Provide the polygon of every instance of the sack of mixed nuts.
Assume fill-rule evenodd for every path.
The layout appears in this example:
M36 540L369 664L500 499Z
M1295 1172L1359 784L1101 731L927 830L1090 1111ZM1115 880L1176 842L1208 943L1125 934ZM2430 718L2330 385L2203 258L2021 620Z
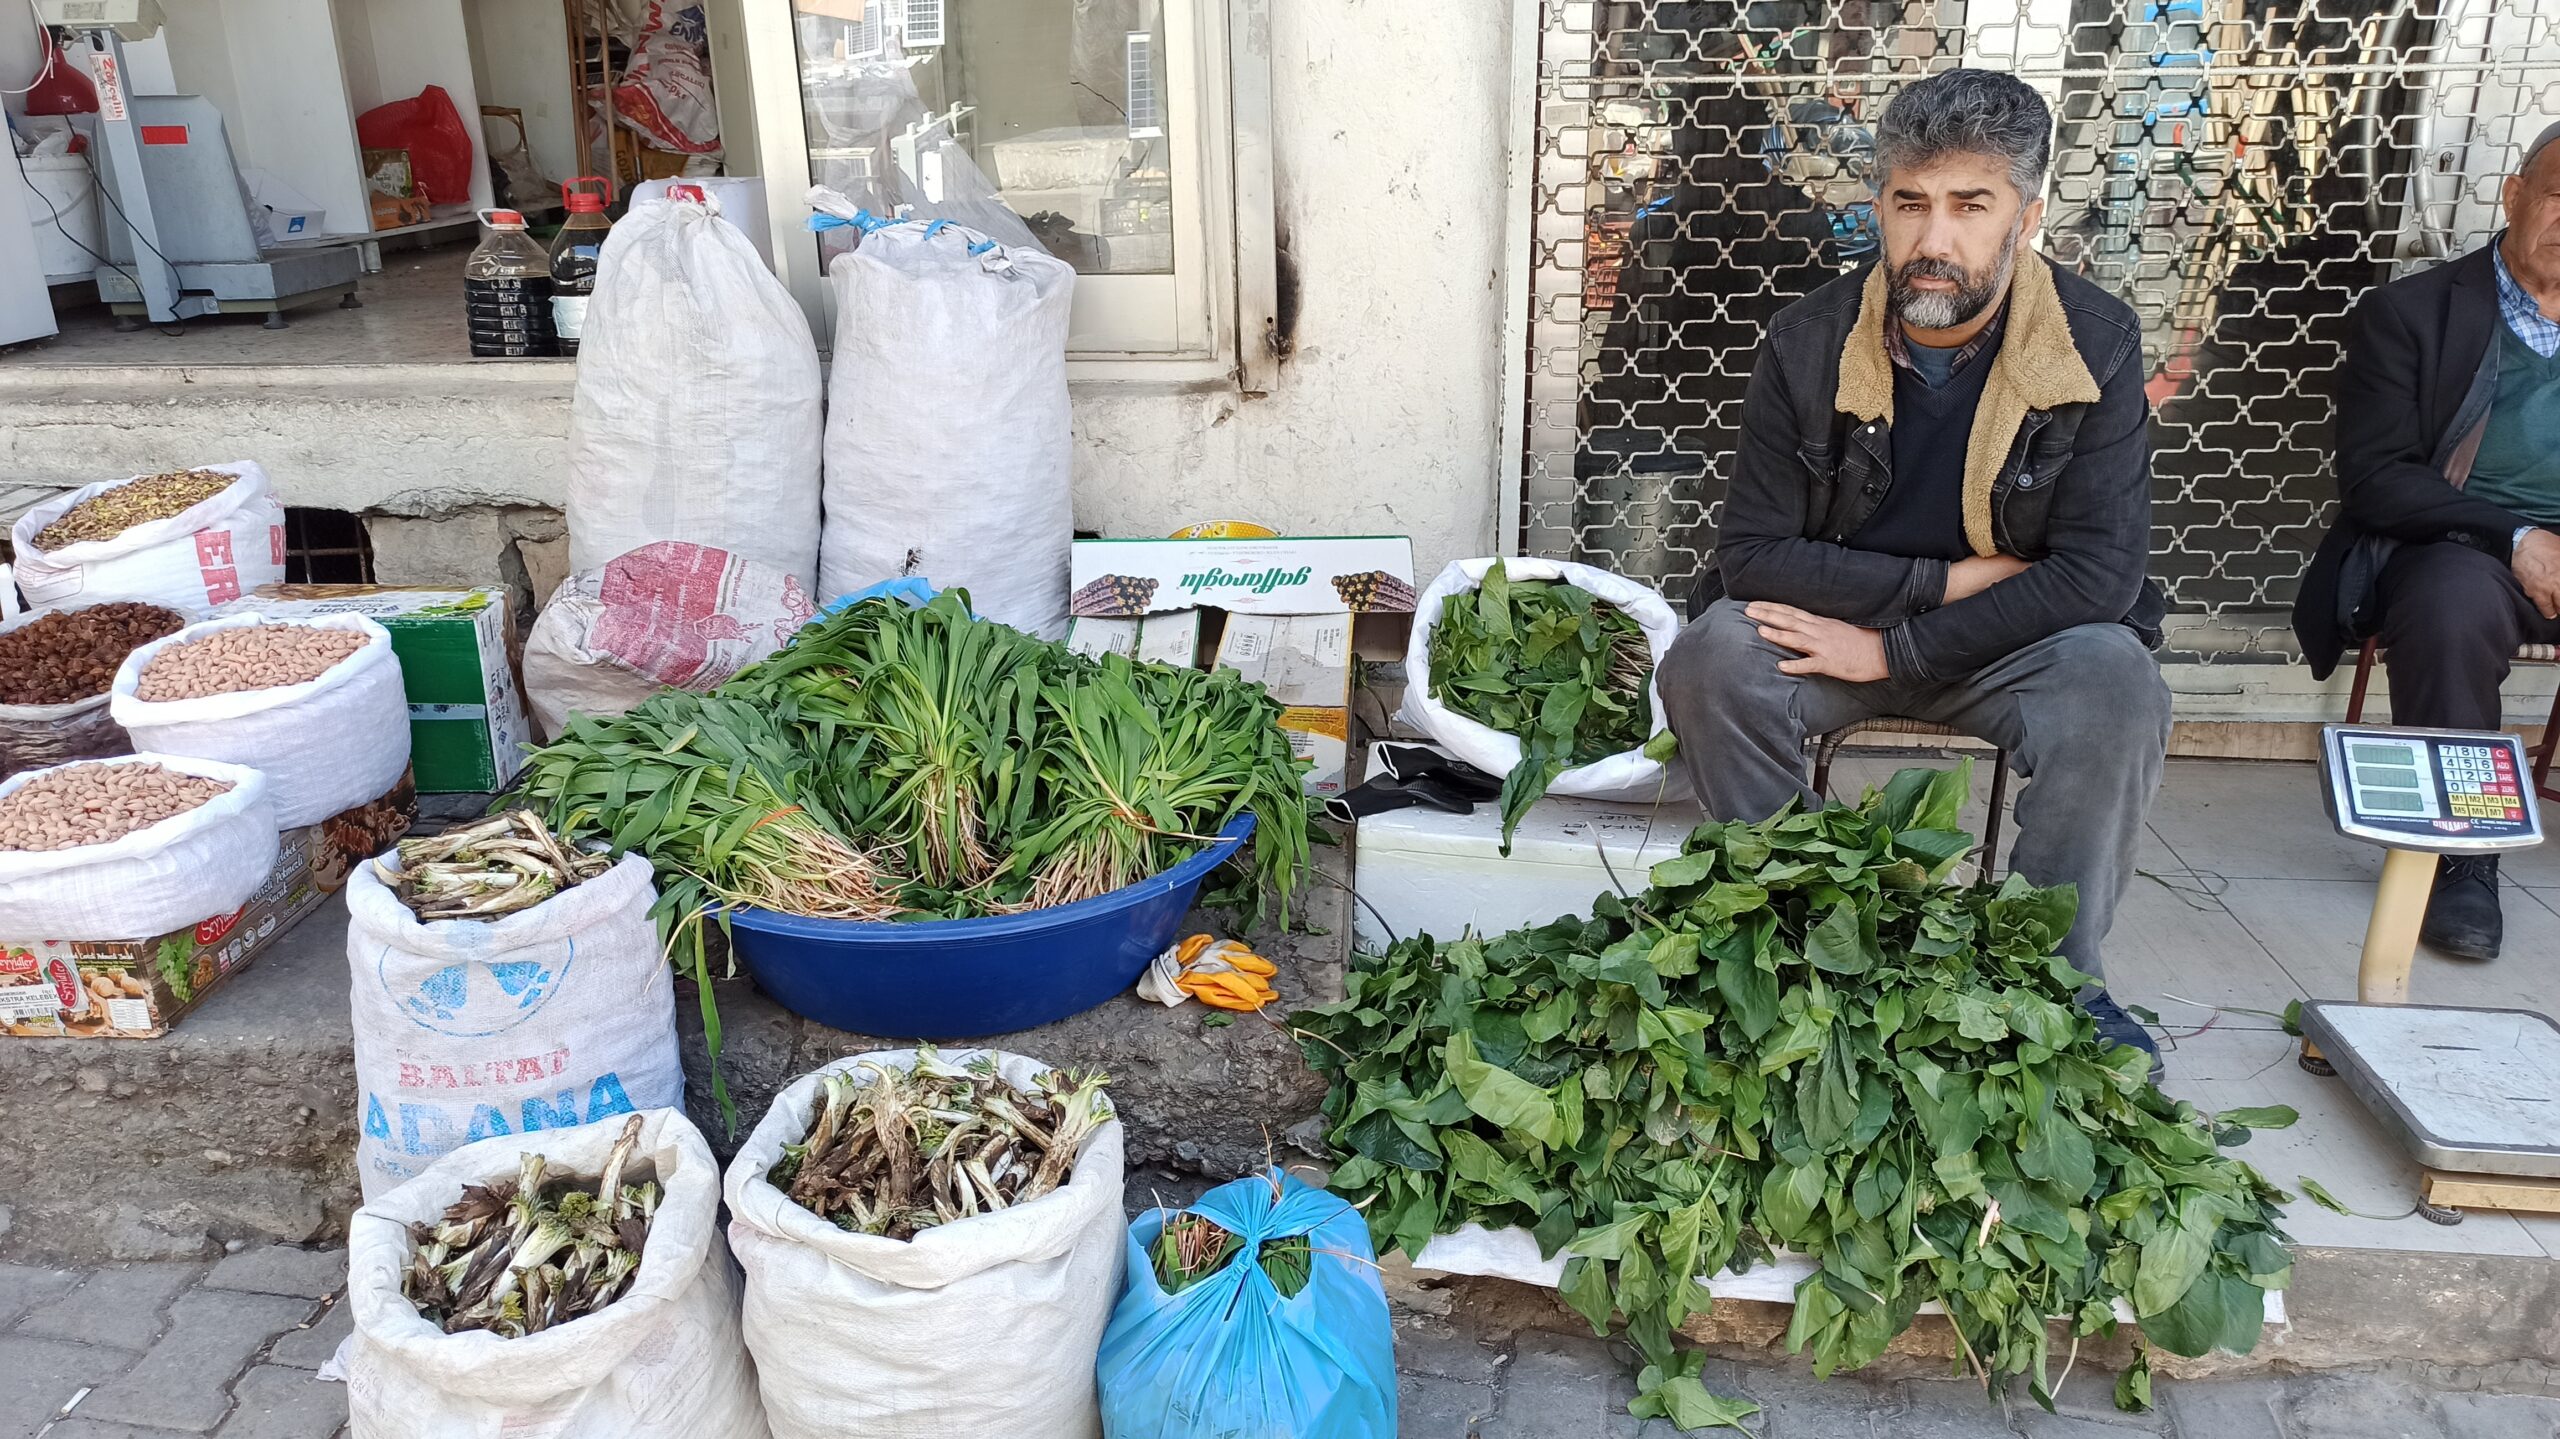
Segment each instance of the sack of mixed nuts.
M36 611L0 623L0 777L75 760L131 753L131 739L108 713L109 692L116 669L135 647L176 632L186 622L183 614L160 607L127 601L76 608Z
M284 511L262 469L254 462L241 461L92 484L36 506L18 519L11 532L18 587L34 606L136 600L199 614L284 578Z

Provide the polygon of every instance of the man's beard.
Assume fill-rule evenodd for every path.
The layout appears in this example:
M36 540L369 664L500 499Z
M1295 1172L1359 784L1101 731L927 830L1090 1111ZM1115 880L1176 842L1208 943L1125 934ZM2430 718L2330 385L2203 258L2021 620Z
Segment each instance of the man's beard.
M1920 330L1945 330L1966 324L1981 314L2004 290L2011 277L2024 226L2014 227L1989 271L1978 279L1952 261L1916 257L1889 273L1889 297L1895 313L1905 324ZM1920 291L1911 282L1924 277L1949 280L1958 287L1953 291Z

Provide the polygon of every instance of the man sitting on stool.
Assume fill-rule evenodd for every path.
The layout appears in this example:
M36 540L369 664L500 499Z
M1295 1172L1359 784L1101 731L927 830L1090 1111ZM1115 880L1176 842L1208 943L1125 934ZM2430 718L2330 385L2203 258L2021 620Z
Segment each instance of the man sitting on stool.
M2316 677L2326 678L2347 646L2378 635L2389 677L2394 724L2472 730L2501 728L2500 687L2521 644L2560 642L2560 453L2560 147L2557 125L2542 131L2502 190L2509 227L2481 251L2370 291L2354 311L2337 399L2334 460L2343 506L2298 591L2293 625ZM2442 953L2493 960L2503 943L2497 856L2449 855L2441 864L2420 937Z
M1658 684L1684 762L1711 815L1757 822L1793 800L1819 804L1805 782L1807 737L1883 714L1945 723L2009 749L2032 780L2018 803L2014 869L2039 885L2076 884L2080 909L2061 952L2092 977L2161 776L2170 723L2169 695L2151 654L2164 602L2146 576L2151 499L2144 367L2136 318L2122 302L2021 248L2041 220L2051 121L2045 102L2025 83L1995 72L1961 68L1910 84L1887 107L1875 132L1883 260L1816 290L1772 321L1746 395L1741 446L1703 607L1663 660ZM2104 1036L2157 1054L2150 1036L2097 987L2082 997Z

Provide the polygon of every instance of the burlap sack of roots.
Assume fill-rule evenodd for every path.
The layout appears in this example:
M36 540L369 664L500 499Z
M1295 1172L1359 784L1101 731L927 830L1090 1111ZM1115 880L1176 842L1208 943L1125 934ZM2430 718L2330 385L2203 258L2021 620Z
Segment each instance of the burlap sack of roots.
M627 1119L532 1135L493 1138L453 1152L408 1183L364 1206L350 1222L348 1295L355 1330L346 1352L350 1431L356 1439L758 1439L767 1436L738 1322L738 1281L718 1227L719 1170L702 1136L677 1109L650 1110L625 1174L634 1182L654 1178L662 1192L639 1267L622 1297L595 1313L538 1334L508 1340L481 1331L447 1335L421 1315L403 1294L401 1275L412 1259L407 1225L436 1222L467 1185L515 1177L522 1153L538 1150L553 1173L598 1178Z
M1123 1130L1115 1116L1089 1136L1066 1185L1036 1200L923 1231L909 1242L845 1232L798 1205L765 1178L787 1144L803 1140L825 1075L862 1066L913 1069L916 1051L895 1049L845 1058L803 1077L782 1092L726 1171L731 1243L746 1274L744 1328L775 1439L955 1439L959 1436L1086 1439L1101 1433L1094 1365L1122 1279ZM992 1051L1005 1081L1025 1090L1050 1066L1021 1056ZM940 1056L946 1065L965 1066L983 1051L960 1050Z

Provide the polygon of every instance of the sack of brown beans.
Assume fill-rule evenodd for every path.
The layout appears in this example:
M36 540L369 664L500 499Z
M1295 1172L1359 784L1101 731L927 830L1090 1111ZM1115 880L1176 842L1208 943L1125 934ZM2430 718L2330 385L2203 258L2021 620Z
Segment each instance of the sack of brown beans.
M279 833L266 778L252 768L145 752L34 770L0 781L0 934L69 941L115 941L154 936L237 911L265 881L279 857Z
M83 487L36 506L17 520L10 535L15 551L17 585L33 607L135 600L199 614L284 578L284 511L260 466L241 461L104 482Z
M257 768L270 780L278 823L288 828L315 823L380 795L397 782L410 760L410 728L402 674L387 631L370 619L350 614L275 621L253 613L203 621L132 652L114 679L109 711L139 749L222 761Z
M0 622L0 777L69 761L131 753L131 740L108 712L109 692L116 669L135 647L176 632L187 622L180 612L126 601L99 605L33 612Z

